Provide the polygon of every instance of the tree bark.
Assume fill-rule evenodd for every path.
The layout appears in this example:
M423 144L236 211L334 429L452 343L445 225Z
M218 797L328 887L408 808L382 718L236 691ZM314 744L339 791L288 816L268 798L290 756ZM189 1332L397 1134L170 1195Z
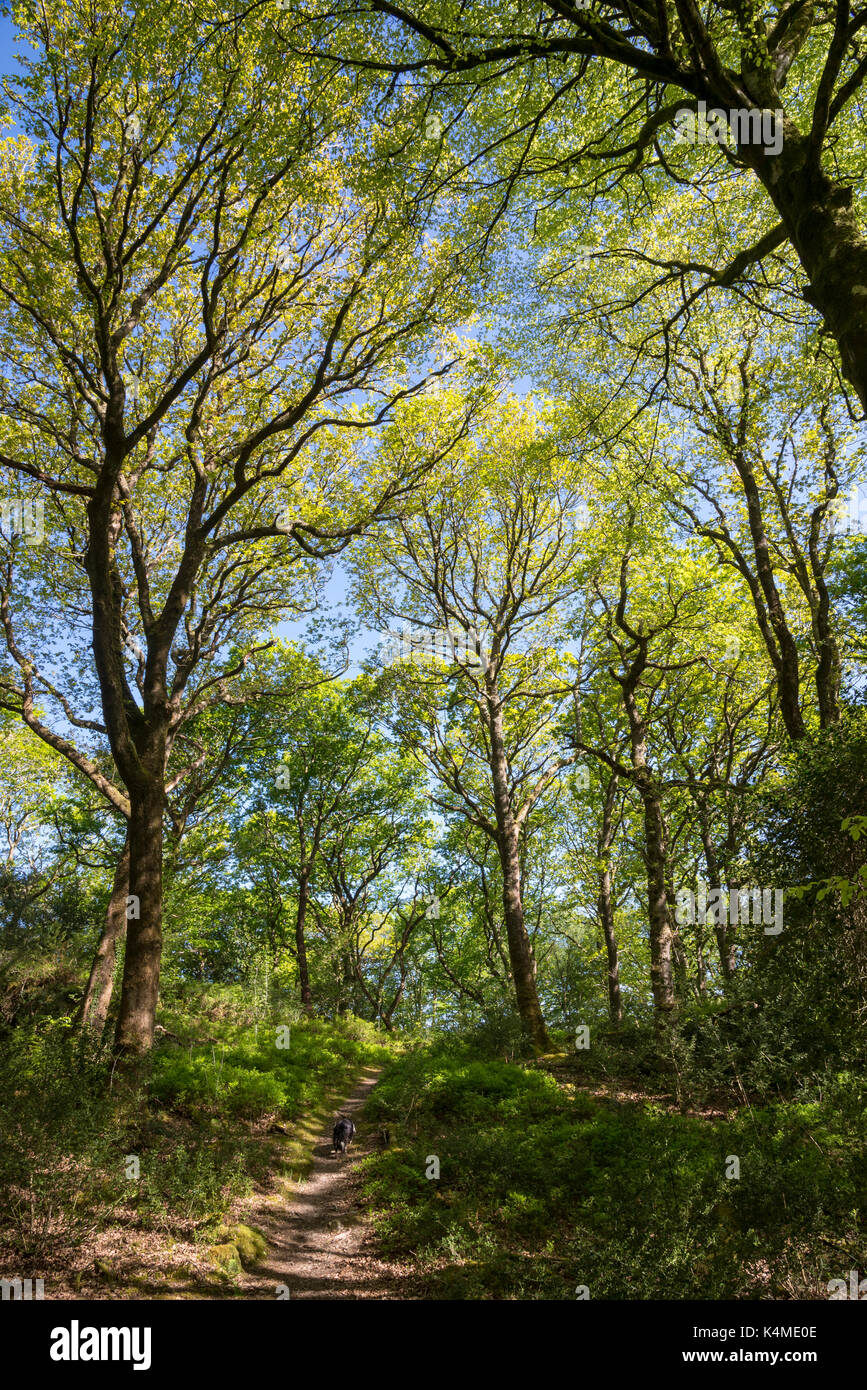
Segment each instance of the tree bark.
M781 714L789 737L794 741L804 738L806 732L801 707L799 655L796 640L789 626L774 574L770 545L763 521L760 494L754 471L741 449L734 454L734 463L741 480L747 504L747 515L755 559L756 573L746 575L751 591L761 632L771 661L776 672Z
M729 982L733 978L735 967L734 953L735 945L734 928L730 932L725 916L718 924L715 920L714 930L717 942L722 973L725 981ZM701 826L702 841L710 888L722 887L719 864L709 830L706 817L702 815Z
M651 959L651 984L658 1027L663 1028L672 1017L676 1008L672 955L673 949L673 934L666 881L666 859L664 823L659 795L649 769L645 766L638 767L636 781L642 799L644 815L644 853L647 877L649 927Z
M550 1044L537 992L535 965L526 929L521 888L519 841L519 828L515 821L508 786L508 764L505 751L501 704L493 680L488 677L487 702L489 712L490 758L497 825L497 845L503 877L503 906L511 966L519 1015L523 1026L536 1051L542 1053L550 1050Z
M131 916L127 924L127 943L119 1013L115 1038L117 1048L122 1053L137 1055L147 1052L152 1045L159 988L159 977L162 946L162 825L165 792L160 781L141 792L130 795L131 809L129 825L130 867L130 892L138 901L139 917Z
M309 893L309 865L304 865L299 876L299 891L295 933L296 947L296 957L298 969L301 1003L307 1015L312 1016L313 1009L310 985L305 932L307 908Z
M341 950L340 955L340 971L338 981L338 1001L337 1012L340 1017L347 1013L354 981L354 977L350 955L348 950Z
M622 1005L619 974L619 956L615 928L612 894L610 851L614 833L613 824L613 810L617 786L617 777L613 775L609 782L604 802L602 823L597 842L597 848L601 864L599 880L598 910L605 941L607 957L607 985L609 1018L615 1029L622 1023Z
M101 1037L112 998L117 948L125 936L127 926L126 909L129 890L129 869L130 861L129 838L128 833L116 867L103 930L94 957L81 1011L81 1024Z
M657 781L647 760L647 726L636 699L636 692L647 664L649 636L630 628L623 617L626 590L622 587L618 618L622 630L628 633L636 651L624 675L618 677L630 729L632 780L642 800L644 832L644 856L647 876L648 916L651 962L651 985L658 1033L664 1033L675 1016L676 1000L672 963L674 935L667 883L665 825ZM624 585L628 555L623 562L621 584Z
M838 724L840 717L839 697L842 680L842 665L839 647L833 630L831 600L825 576L825 567L819 553L819 538L820 528L818 518L814 515L809 542L810 573L802 579L802 587L809 598L817 660L815 679L819 703L821 728L826 728Z
M760 145L743 147L739 152L750 160L778 212L811 283L801 291L807 301L818 310L839 348L844 376L849 380L867 410L867 244L851 209L852 189L839 182L835 184L819 166L820 157L810 151L810 137L802 134L795 122L785 119L783 147L778 155L766 154Z

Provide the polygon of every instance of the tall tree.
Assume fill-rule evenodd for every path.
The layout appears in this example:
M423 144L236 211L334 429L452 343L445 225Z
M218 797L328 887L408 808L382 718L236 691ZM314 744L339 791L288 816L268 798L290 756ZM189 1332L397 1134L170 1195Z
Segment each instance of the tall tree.
M298 566L337 553L368 525L393 513L432 460L417 458L412 469L364 467L349 443L374 430L428 379L405 366L446 320L467 308L458 268L404 211L398 193L384 201L367 157L349 158L359 105L350 84L318 84L307 63L288 66L265 31L249 25L226 34L192 13L181 27L166 0L100 14L78 1L60 12L22 5L17 12L33 53L6 92L24 135L6 141L0 209L0 317L4 374L0 464L45 497L48 535L41 573L6 577L1 600L11 668L4 703L91 778L129 819L129 888L140 916L130 918L116 1043L136 1054L152 1044L161 955L162 845L168 759L180 726L230 687L262 642L262 629L299 606ZM94 668L63 691L52 673L51 628L31 621L51 596L76 638L88 614ZM70 724L107 743L124 792L98 771L92 758L36 711L44 695Z
M584 529L581 507L580 468L562 443L569 430L553 408L549 414L511 400L490 411L455 466L438 471L433 484L406 517L360 549L362 594L381 626L396 619L421 642L418 666L408 645L399 652L403 692L398 719L405 742L439 779L438 803L453 813L456 809L494 842L500 862L503 913L517 1007L526 1032L540 1052L549 1046L536 985L536 966L528 936L522 887L521 834L536 804L575 756L556 748L550 733L559 711L571 697L573 666L559 644L565 641L566 615L581 588Z

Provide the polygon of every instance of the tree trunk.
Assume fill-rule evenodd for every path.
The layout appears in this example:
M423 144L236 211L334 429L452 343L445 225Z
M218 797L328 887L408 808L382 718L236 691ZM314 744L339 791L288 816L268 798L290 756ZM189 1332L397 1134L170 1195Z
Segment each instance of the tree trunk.
M503 734L502 709L493 681L489 678L487 700L489 710L490 758L498 832L497 843L503 878L503 906L511 966L518 1010L524 1029L538 1053L550 1051L550 1044L537 993L535 965L526 930L521 890L519 840L519 828L515 823L508 786L508 768Z
M309 896L309 879L310 873L309 864L302 868L299 878L299 892L295 934L296 944L296 957L298 968L301 1003L307 1015L311 1017L313 1011L305 937L306 915Z
M648 894L648 916L651 962L651 985L654 1003L657 1032L662 1036L675 1016L676 1000L672 967L673 929L666 878L666 851L665 828L660 797L655 777L647 761L647 739L646 722L638 706L635 693L647 664L648 637L628 630L638 649L625 675L617 678L621 686L630 730L633 782L642 798L644 826L644 849Z
M129 838L127 834L121 856L116 867L103 930L95 954L81 1010L81 1024L100 1036L104 1028L113 991L117 947L124 938L127 926L126 909L129 890L129 869L130 861Z
M673 933L665 873L666 861L664 824L659 796L649 769L645 766L640 768L637 783L642 799L644 811L644 854L647 872L649 925L651 960L651 984L658 1027L663 1030L673 1017L676 1007L672 957L673 949Z
M393 1032L393 1016L403 996L406 982L406 975L402 974L397 990L391 1004L383 1014L383 1023L386 1031Z
M815 646L818 658L815 673L815 679L819 705L821 728L827 728L838 724L840 719L839 695L842 678L842 667L839 648L832 629L830 596L817 552L817 537L811 534L810 545L810 555L813 578L813 591L810 595Z
M801 707L799 654L796 640L789 626L775 576L770 545L763 521L760 492L754 472L743 451L739 449L735 454L734 463L741 480L747 505L747 517L753 545L756 576L746 575L751 591L760 629L771 661L776 672L781 714L788 735L794 741L804 738L806 732Z
M707 994L707 972L704 949L704 935L700 928L697 924L696 935L697 939L696 956L696 983L697 995L700 1000L705 999Z
M130 892L133 897L132 914L127 923L127 943L119 1013L115 1041L119 1052L135 1055L146 1053L152 1045L159 988L159 978L162 943L162 842L164 795L162 784L158 782L130 796L129 846L130 854Z
M841 183L834 183L809 155L809 136L802 134L793 120L785 119L783 147L777 155L766 154L760 145L744 147L739 153L750 160L777 210L811 283L802 291L804 298L819 311L839 347L843 370L867 410L867 297L862 292L867 283L867 244L851 207L853 189Z
M602 823L597 843L601 866L599 882L598 910L605 941L607 956L607 985L609 1018L615 1029L622 1023L622 1005L619 975L619 956L615 928L611 881L610 849L613 838L613 810L618 778L612 777L609 782L604 803Z
M340 971L338 1003L338 1015L345 1015L348 1010L354 983L354 976L351 959L348 950L342 950L340 954Z
M735 967L734 953L735 945L734 927L730 932L725 915L718 914L723 918L718 924L715 919L714 930L717 942L723 979L728 983L733 978ZM719 864L711 838L706 818L702 815L701 826L701 835L710 888L722 888Z

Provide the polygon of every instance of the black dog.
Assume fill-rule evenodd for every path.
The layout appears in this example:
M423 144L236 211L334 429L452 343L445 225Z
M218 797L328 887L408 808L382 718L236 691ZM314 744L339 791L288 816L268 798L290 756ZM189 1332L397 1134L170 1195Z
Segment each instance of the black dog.
M335 1152L345 1152L355 1133L354 1123L349 1118L339 1117L333 1131L333 1148Z

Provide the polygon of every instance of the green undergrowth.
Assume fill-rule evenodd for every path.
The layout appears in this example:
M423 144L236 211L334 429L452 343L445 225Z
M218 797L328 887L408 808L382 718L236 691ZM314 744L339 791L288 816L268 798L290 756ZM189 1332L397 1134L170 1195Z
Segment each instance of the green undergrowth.
M353 1016L335 1024L314 1019L290 1022L277 1018L251 1026L238 1023L230 1010L222 1007L219 993L203 1016L208 1040L201 1043L184 1015L168 1015L165 1026L175 1035L155 1052L150 1084L151 1100L196 1118L261 1120L268 1115L289 1121L317 1106L328 1091L347 1085L365 1065L381 1063L392 1055L372 1026Z
M796 1099L715 1115L689 1115L659 1103L594 1098L540 1068L484 1059L459 1046L437 1046L401 1057L388 1069L368 1102L367 1114L389 1130L391 1146L365 1160L365 1183L384 1253L414 1261L429 1298L610 1299L826 1298L826 1281L867 1263L863 1229L867 1181L864 1163L867 1105L864 1083L843 1072Z
M264 1018L247 1007L241 987L188 990L160 1014L159 1044L133 1081L117 1070L108 1048L79 1033L70 1020L35 1016L8 1030L0 1041L0 1265L24 1277L82 1264L90 1240L113 1227L213 1245L217 1226L235 1199L251 1193L254 1184L300 1167L308 1152L310 1118L341 1099L365 1068L381 1064L395 1053L367 1022L351 1017L332 1023L288 1017L285 1007Z

